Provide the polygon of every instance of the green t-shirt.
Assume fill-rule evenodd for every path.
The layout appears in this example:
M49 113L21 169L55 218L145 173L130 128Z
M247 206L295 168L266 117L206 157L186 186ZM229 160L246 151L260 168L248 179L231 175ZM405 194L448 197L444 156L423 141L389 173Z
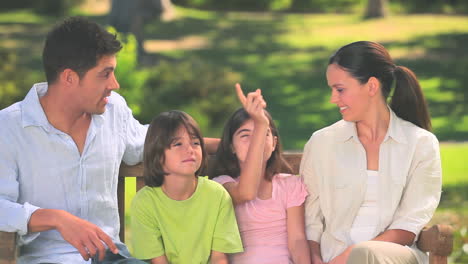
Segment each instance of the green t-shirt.
M234 253L243 251L242 245L230 195L220 184L203 177L198 177L197 188L191 197L182 201L177 201L167 197L160 187L144 187L136 195L132 202L131 209L131 238L134 257L146 260L165 255L171 264L189 264L208 263L212 250L225 253Z

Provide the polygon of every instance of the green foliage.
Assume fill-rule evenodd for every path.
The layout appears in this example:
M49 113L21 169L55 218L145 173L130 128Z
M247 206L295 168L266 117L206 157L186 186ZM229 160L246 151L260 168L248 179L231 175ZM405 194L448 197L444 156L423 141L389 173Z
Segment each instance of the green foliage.
M436 13L459 14L464 14L468 13L468 1L464 0L453 0L449 1L445 0L413 0L409 1L405 0L391 0L393 8L398 9L406 13ZM395 7L400 5L402 8Z
M25 71L20 68L18 64L18 59L16 55L6 51L0 48L0 62L1 60L0 69L0 109L2 109L14 103L14 102L22 100L27 91L32 85L31 83L28 83L29 78Z
M460 263L460 264L464 263L468 263L468 224L467 226L463 226L460 230L456 230L454 233L454 250L452 254L449 259L453 263Z
M128 104L132 110L135 117L143 123L149 123L158 113L174 109L183 110L195 118L199 124L203 132L212 136L219 137L221 129L228 115L239 106L234 91L234 84L239 81L240 76L228 67L221 67L206 62L196 57L185 58L181 61L161 61L158 65L151 68L142 69L138 67L137 54L137 40L132 34L117 33L114 28L108 28L109 31L117 34L118 38L123 44L123 48L117 56L118 63L115 73L121 88L118 92L126 98Z
M360 4L363 0L254 0L256 1L248 0L225 0L221 1L215 0L172 0L175 4L188 7L222 10L233 10L256 11L280 11L321 12L325 11L345 13L350 12L349 8Z
M32 6L38 13L51 16L62 16L70 14L70 11L75 7L84 2L84 0L35 0L33 1L32 2Z
M117 67L115 71L115 74L121 88L118 93L125 97L129 106L132 110L134 115L138 116L141 112L140 102L142 101L142 95L143 87L147 80L148 70L140 69L138 67L138 44L135 35L116 32L114 28L108 26L108 31L117 34L118 39L122 42L123 46L122 50L117 54Z
M73 8L83 3L86 0L23 0L19 1L2 1L0 4L0 10L5 10L31 8L36 12L43 15L54 16L61 16L68 15Z
M150 70L150 75L142 93L141 112L137 117L144 122L149 122L156 115L161 112L176 109L184 111L191 115L199 124L204 135L207 135L219 137L224 122L227 118L239 105L235 96L233 85L240 80L240 76L227 67L222 67L208 63L196 57L191 57L179 62L174 62L164 61Z
M357 7L361 5L363 1L368 1L366 0L294 0L290 10L302 12L315 12L317 13L322 12L345 13L350 13Z

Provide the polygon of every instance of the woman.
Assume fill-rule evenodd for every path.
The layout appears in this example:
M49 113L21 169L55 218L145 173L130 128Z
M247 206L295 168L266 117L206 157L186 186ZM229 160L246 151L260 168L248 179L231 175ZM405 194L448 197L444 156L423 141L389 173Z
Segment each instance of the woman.
M439 202L441 190L441 168L438 141L432 133L428 109L421 89L414 73L406 67L395 65L389 54L382 45L373 42L362 41L343 46L330 59L326 75L331 91L331 103L336 104L344 119L314 133L305 147L300 172L308 188L309 196L306 202L306 231L309 242L313 263L424 263L428 257L415 247L414 243L420 231L430 220ZM395 87L392 95L393 82Z

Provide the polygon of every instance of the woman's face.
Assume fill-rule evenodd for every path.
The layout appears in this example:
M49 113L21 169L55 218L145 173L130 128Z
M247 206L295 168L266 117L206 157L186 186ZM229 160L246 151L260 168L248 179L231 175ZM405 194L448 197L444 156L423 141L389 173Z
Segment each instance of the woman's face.
M240 164L244 163L247 157L248 150L250 145L253 134L254 128L254 123L252 119L249 119L243 123L236 131L232 137L232 150L235 154ZM264 151L264 162L266 163L270 157L275 148L276 144L276 137L272 136L270 128L269 127L267 134Z
M362 84L348 72L336 64L330 64L327 69L326 75L329 87L331 88L331 95L330 102L337 105L344 120L354 122L362 120L367 112L371 97L369 95L369 89L367 89L367 84Z

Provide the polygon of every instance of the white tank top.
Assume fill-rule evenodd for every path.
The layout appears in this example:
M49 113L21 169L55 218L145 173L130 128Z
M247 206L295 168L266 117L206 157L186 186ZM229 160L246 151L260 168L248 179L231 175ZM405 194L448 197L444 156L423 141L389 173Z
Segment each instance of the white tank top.
M355 218L350 231L350 238L354 244L361 242L370 240L374 238L374 232L377 226L378 222L378 171L367 170L367 184L366 193L362 204Z

